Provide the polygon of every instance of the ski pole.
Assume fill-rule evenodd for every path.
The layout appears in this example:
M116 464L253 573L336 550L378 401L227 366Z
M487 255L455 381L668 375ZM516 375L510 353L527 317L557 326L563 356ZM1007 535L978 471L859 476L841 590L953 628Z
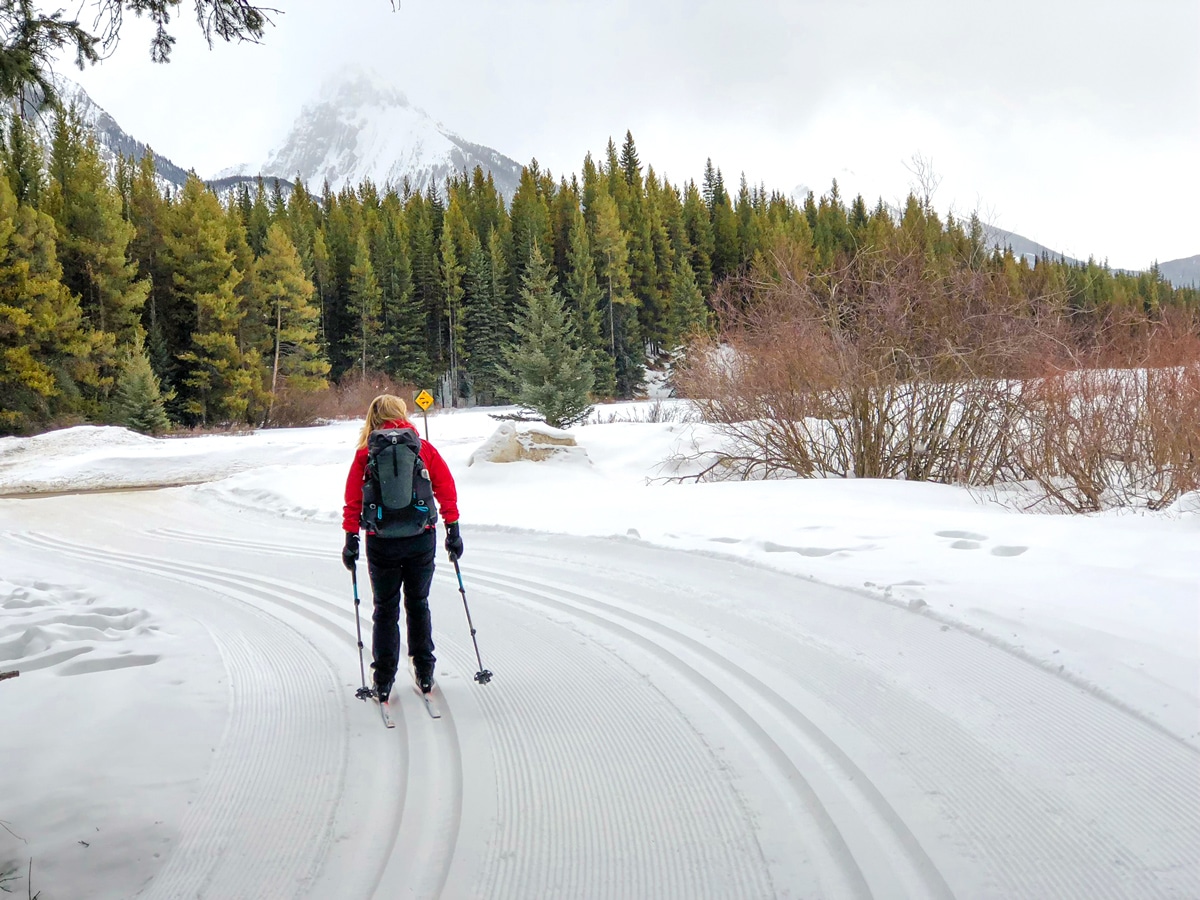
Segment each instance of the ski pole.
M467 619L479 666L479 671L474 675L474 680L481 684L488 684L492 677L492 672L483 667L476 637L476 630L473 624L470 614L457 556L451 553L450 557L454 566L459 586L459 590L463 600Z
M362 687L356 691L356 697L363 700L371 699L375 696L374 691L366 686L365 681L364 644L362 638L360 618L360 600L357 585L357 566L351 569L356 622L357 640L360 658L360 671Z

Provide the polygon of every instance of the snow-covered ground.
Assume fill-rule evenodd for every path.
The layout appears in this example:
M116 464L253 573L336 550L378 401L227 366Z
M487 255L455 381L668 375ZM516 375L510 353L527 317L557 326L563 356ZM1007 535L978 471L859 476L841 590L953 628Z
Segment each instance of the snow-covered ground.
M341 491L359 424L156 441L112 428L77 428L29 439L0 438L0 494L0 539L0 671L22 671L0 687L0 869L16 866L9 885L23 895L28 865L40 897L836 897L1200 897L1200 498L1191 495L1163 514L1119 513L1082 517L1031 515L948 486L874 481L671 482L669 458L713 448L718 440L705 426L653 419L648 403L600 407L590 423L570 430L586 452L538 463L468 461L499 425L483 410L430 416L427 429L458 481L464 538L463 577L491 685L474 684L477 663L452 567L440 562L432 597L443 719L434 722L405 690L393 733L353 693L361 682L349 579L339 560Z

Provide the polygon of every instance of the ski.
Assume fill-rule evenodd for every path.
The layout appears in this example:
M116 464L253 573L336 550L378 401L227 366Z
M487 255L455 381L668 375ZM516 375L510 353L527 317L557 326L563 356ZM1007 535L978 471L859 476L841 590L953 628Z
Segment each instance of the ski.
M428 713L431 718L437 719L441 718L441 714L437 710L434 705L431 698L431 693L423 693L418 685L414 685L414 690L422 700Z
M385 698L379 701L379 705L383 722L387 729L391 729L395 727L395 722L391 715L388 702Z

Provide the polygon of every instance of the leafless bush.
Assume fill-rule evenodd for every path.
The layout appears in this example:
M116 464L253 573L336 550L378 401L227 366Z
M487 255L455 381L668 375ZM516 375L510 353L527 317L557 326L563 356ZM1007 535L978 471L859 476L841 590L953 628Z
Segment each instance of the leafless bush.
M635 423L685 423L697 421L699 415L691 404L677 401L665 404L662 400L656 400L648 406L639 406L621 410L609 411L603 414L597 414L594 424Z
M313 425L325 421L360 417L364 415L371 400L385 392L404 398L413 410L412 399L417 391L415 385L398 382L383 373L368 373L365 377L356 373L347 375L337 384L319 392L291 392L284 388L276 399L269 424L278 427L296 427Z
M1159 508L1200 487L1200 335L1192 318L1173 314L1155 321L1126 314L1115 338L1112 319L1106 319L1083 367L1051 373L1029 383L1024 413L1031 432L1021 451L1024 471L1058 507L1074 512L1091 512L1114 506L1135 505Z
M816 476L900 478L980 486L1005 481L1032 481L1054 507L1079 512L1132 503L1160 506L1200 486L1200 332L1194 317L1137 310L1088 312L1069 309L1063 296L1050 294L1030 300L1012 294L1002 275L964 268L939 271L920 252L894 250L860 254L838 271L811 275L793 255L779 254L744 281L728 283L717 298L721 338L694 344L676 378L684 394L726 436L726 450L703 470L701 478Z
M742 477L774 477L781 474L869 477L986 483L1011 474L1015 467L1013 423L1021 392L1019 378L1052 340L1034 323L1047 316L1002 294L986 276L972 272L930 276L920 257L912 253L897 257L863 254L843 271L818 278L781 263L755 280L732 285L719 297L723 344L694 347L679 380L707 420L719 424L730 441L731 452L719 470Z

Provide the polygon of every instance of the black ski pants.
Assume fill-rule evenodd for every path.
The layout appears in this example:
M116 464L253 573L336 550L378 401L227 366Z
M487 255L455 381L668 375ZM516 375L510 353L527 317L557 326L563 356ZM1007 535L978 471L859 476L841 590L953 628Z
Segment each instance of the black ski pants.
M400 644L399 615L402 594L406 617L408 653L417 667L433 667L435 661L431 619L428 598L435 566L436 532L433 528L413 537L389 538L366 535L366 554L373 595L373 637L372 641L374 680L377 685L393 684L398 669Z

